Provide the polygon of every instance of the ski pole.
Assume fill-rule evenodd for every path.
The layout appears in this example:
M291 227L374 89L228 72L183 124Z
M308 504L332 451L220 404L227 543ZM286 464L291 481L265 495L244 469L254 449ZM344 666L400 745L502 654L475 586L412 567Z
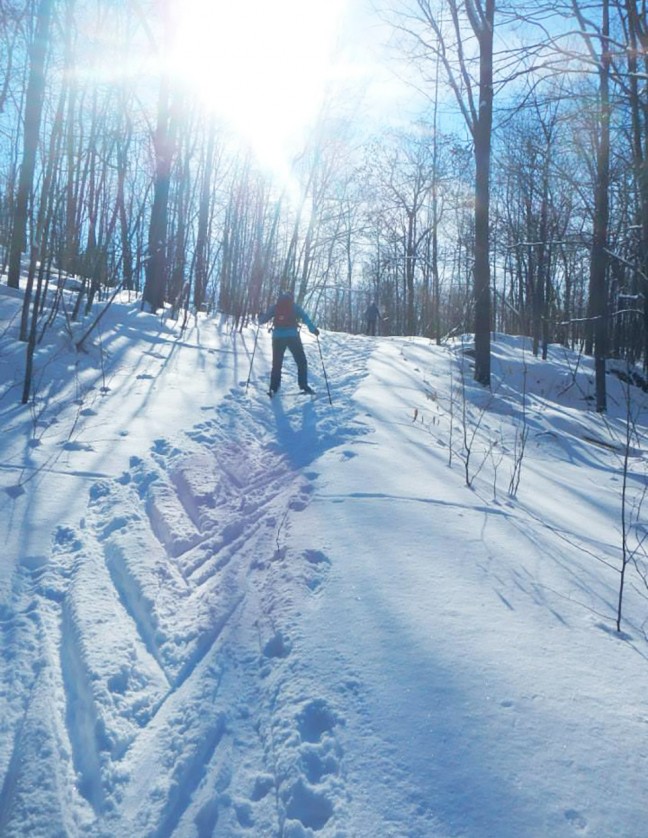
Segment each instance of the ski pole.
M330 405L332 406L332 401L330 389L327 375L324 363L319 336L320 335L316 335L317 343L319 351L325 381Z
M258 339L260 328L260 324L257 324L257 327L255 335L255 339L251 359L248 376L246 383L245 391L247 395L248 388L251 378L253 363L257 346Z

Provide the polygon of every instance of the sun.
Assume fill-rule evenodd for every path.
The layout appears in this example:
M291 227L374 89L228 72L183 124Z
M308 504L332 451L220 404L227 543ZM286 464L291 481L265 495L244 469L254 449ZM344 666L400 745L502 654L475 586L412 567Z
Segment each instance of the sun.
M272 165L285 158L320 110L329 83L336 73L335 51L346 0L246 0L245 4L220 0L177 0L173 24L172 72L195 90L207 107L217 114L251 146L264 163Z

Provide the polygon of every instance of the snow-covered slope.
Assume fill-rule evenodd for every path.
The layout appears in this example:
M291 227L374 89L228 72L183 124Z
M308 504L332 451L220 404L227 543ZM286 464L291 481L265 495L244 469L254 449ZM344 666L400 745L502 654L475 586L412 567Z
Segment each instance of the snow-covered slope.
M643 630L648 610L644 568L646 448L647 396L632 388L629 409L637 431L626 438L627 387L610 375L610 412L604 419L592 412L591 362L553 346L547 363L532 358L521 339L499 337L494 346L494 386L490 395L474 385L461 343L439 349L420 339L379 339L324 333L319 340L334 404L329 403L317 342L305 336L316 400L297 396L293 365L286 359L283 393L271 402L265 394L270 359L270 337L261 330L250 385L246 387L255 329L233 334L225 322L201 318L184 331L125 302L115 306L90 349L77 355L64 331L37 352L38 395L34 406L20 406L22 350L14 341L19 298L0 289L1 532L0 603L0 836L103 836L202 838L213 836L408 836L644 836L648 747L648 644ZM614 631L622 559L621 502L626 453L628 570L621 635Z

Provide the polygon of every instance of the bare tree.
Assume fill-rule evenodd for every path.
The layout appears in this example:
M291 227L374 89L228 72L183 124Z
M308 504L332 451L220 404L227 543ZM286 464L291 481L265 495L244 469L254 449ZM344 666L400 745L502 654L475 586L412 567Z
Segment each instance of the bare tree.
M207 297L207 285L209 280L213 214L212 209L212 191L218 167L218 159L215 126L211 120L207 128L206 146L202 155L201 164L199 201L195 249L194 278L194 304L197 310L201 310L205 306Z
M432 58L436 66L440 62L472 138L475 167L474 251L473 282L475 338L475 380L485 386L490 386L491 273L490 268L490 170L494 91L493 84L493 50L496 4L495 0L447 0L444 7L431 0L414 0L414 11L409 19L401 19L399 27L414 43L414 58L428 62ZM449 24L444 15L444 10L449 14Z
M533 354L538 356L541 346L543 358L547 358L547 343L556 337L552 328L552 315L561 275L557 262L560 246L565 240L572 217L573 204L569 197L575 190L568 170L573 158L563 156L567 139L562 136L559 126L565 119L566 109L553 102L546 104L533 95L531 99L532 108L519 113L502 128L497 157L497 197L498 213L496 223L498 240L505 253L504 280L509 286L502 289L501 297L508 309L502 320L509 327L533 336Z
M154 170L153 175L153 201L151 209L148 236L148 246L145 283L142 302L147 304L155 312L163 306L166 294L169 269L168 262L168 224L170 185L173 160L176 150L176 135L177 127L174 111L174 93L168 69L163 66L158 94L156 125L153 135ZM157 50L164 64L171 40L171 25L170 0L165 0L160 5L160 11L162 27L162 40Z
M644 369L648 371L648 98L646 94L646 81L648 77L648 19L645 2L639 3L634 0L617 0L617 7L627 41L627 48L623 53L627 58L627 74L618 73L620 83L626 94L631 122L631 142L634 177L638 197L634 227L639 232L637 282L634 291L640 300L643 295L643 345Z
M13 227L9 249L8 286L18 289L21 267L21 257L26 248L29 207L32 195L46 81L46 62L54 0L40 0L36 17L34 37L30 48L29 71L25 102L23 137L23 152L13 218Z
M380 213L382 225L386 232L388 245L393 254L397 272L402 278L402 296L404 307L403 332L412 335L419 333L416 307L416 278L420 268L425 270L431 229L429 223L435 223L427 203L435 183L435 159L433 151L436 140L431 144L427 132L415 133L400 131L382 137L372 146L367 167L369 181L378 200L375 212Z
M595 364L596 409L599 413L606 411L606 359L608 348L608 316L607 283L610 161L610 66L611 62L609 0L601 0L601 26L595 25L578 0L572 0L573 11L579 22L591 60L597 68L598 78L598 134L596 146L596 170L594 190L593 226L590 269L590 315L593 325L593 345Z

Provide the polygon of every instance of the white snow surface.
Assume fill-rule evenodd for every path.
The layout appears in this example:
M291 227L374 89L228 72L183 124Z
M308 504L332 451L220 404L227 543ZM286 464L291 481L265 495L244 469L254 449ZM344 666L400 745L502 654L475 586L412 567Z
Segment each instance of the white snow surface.
M238 836L401 838L448 836L512 838L589 836L639 838L648 834L648 594L641 572L644 566L648 396L608 374L609 413L603 418L594 411L592 362L554 345L546 362L533 357L524 339L494 336L492 392L473 384L466 339L438 347L423 338L371 338L328 332L304 338L316 398L298 396L294 364L287 356L281 395L267 399L271 337L260 329L250 384L246 387L257 327L234 331L225 319L204 317L181 324L142 312L137 301L116 301L84 349L76 352L72 331L52 328L36 352L36 399L20 405L25 348L17 339L21 294L0 288L0 540L0 835L4 838L204 838ZM621 633L615 627L622 558L623 454L627 455L626 538L629 554ZM517 463L521 465L517 492L508 492Z

